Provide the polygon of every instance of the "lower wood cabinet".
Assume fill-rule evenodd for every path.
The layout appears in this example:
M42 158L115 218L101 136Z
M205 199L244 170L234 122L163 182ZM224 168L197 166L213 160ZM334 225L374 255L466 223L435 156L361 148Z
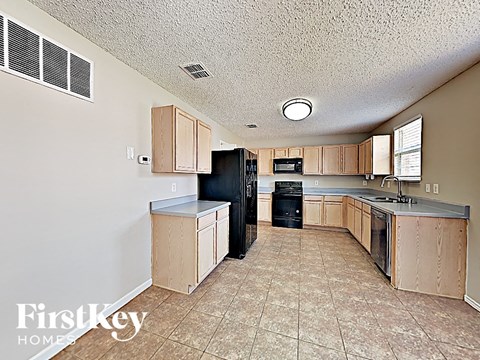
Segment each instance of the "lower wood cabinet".
M323 217L323 196L305 196L303 206L303 225L314 225L321 226Z
M303 212L303 225L334 227L343 227L343 196L331 196L309 195L304 195Z
M347 228L352 235L354 232L354 228L355 212L355 208L353 204L349 203L348 202L347 209Z
M270 222L271 224L272 218L272 205L271 194L258 194L258 213L257 211L258 217L258 221L266 222Z
M362 228L361 243L370 254L371 252L371 208L369 205L363 204L362 213Z
M357 240L361 242L362 230L362 209L355 207L354 222L354 230L353 235Z
M229 211L227 207L199 218L167 215L152 215L152 276L153 284L157 286L187 294L191 293L201 282L223 259L229 253Z

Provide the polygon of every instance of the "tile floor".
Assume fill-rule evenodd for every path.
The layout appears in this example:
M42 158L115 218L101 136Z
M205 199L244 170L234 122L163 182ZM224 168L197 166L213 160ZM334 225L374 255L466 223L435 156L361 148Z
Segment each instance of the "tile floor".
M150 288L126 305L122 310L149 312L139 334L129 342L122 343L115 341L107 330L101 329L91 331L58 355L54 359L86 360L101 359L209 359L349 359L480 359L480 314L462 301L393 290L374 265L370 257L352 237L345 233L310 230L294 230L260 226L258 238L243 261L227 259L189 296L154 287Z

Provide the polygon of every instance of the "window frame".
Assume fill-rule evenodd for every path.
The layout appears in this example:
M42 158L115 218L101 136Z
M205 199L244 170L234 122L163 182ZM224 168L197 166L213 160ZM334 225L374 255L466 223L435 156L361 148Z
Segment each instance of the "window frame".
M400 181L411 182L420 182L422 179L423 150L423 118L422 114L419 114L414 117L394 127L393 132L393 172L394 176L398 177ZM419 149L420 157L420 174L417 176L404 176L396 174L396 166L395 168L397 152L395 147L396 145L395 137L396 131L400 129L417 120L420 120L420 145ZM417 149L406 151L398 152L398 154L406 154L410 153L417 152Z

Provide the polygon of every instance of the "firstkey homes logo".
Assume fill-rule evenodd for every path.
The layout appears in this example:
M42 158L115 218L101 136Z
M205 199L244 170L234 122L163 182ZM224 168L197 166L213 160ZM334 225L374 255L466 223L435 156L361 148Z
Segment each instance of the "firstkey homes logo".
M17 329L36 329L40 330L49 329L61 329L70 330L75 328L79 329L87 327L90 328L97 328L100 326L108 330L112 330L111 335L115 340L123 342L133 339L138 333L148 312L117 312L109 319L102 314L111 304L103 304L103 310L99 304L89 304L86 306L81 306L74 311L66 310L47 312L45 304L41 303L38 304L17 304L18 312L18 324ZM18 345L56 344L68 345L75 342L75 338L71 335L51 336L29 335L18 335ZM118 331L126 328L129 324L134 326L135 331L127 338L121 338Z

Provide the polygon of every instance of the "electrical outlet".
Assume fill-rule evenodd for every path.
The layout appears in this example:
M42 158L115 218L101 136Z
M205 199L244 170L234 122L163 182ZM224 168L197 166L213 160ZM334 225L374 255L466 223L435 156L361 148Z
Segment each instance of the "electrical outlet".
M317 186L319 185L319 181L317 180L316 179L314 183L316 187Z
M134 160L135 154L135 152L134 147L130 146L127 146L126 149L126 154L127 160Z
M431 189L431 185L429 184L425 184L425 191L426 193L430 193Z
M363 186L367 186L367 184L368 184L366 180L363 180Z
M435 194L439 194L439 184L433 184L433 193Z
M176 187L176 183L172 183L172 184L171 188L172 192L176 192L177 188Z

